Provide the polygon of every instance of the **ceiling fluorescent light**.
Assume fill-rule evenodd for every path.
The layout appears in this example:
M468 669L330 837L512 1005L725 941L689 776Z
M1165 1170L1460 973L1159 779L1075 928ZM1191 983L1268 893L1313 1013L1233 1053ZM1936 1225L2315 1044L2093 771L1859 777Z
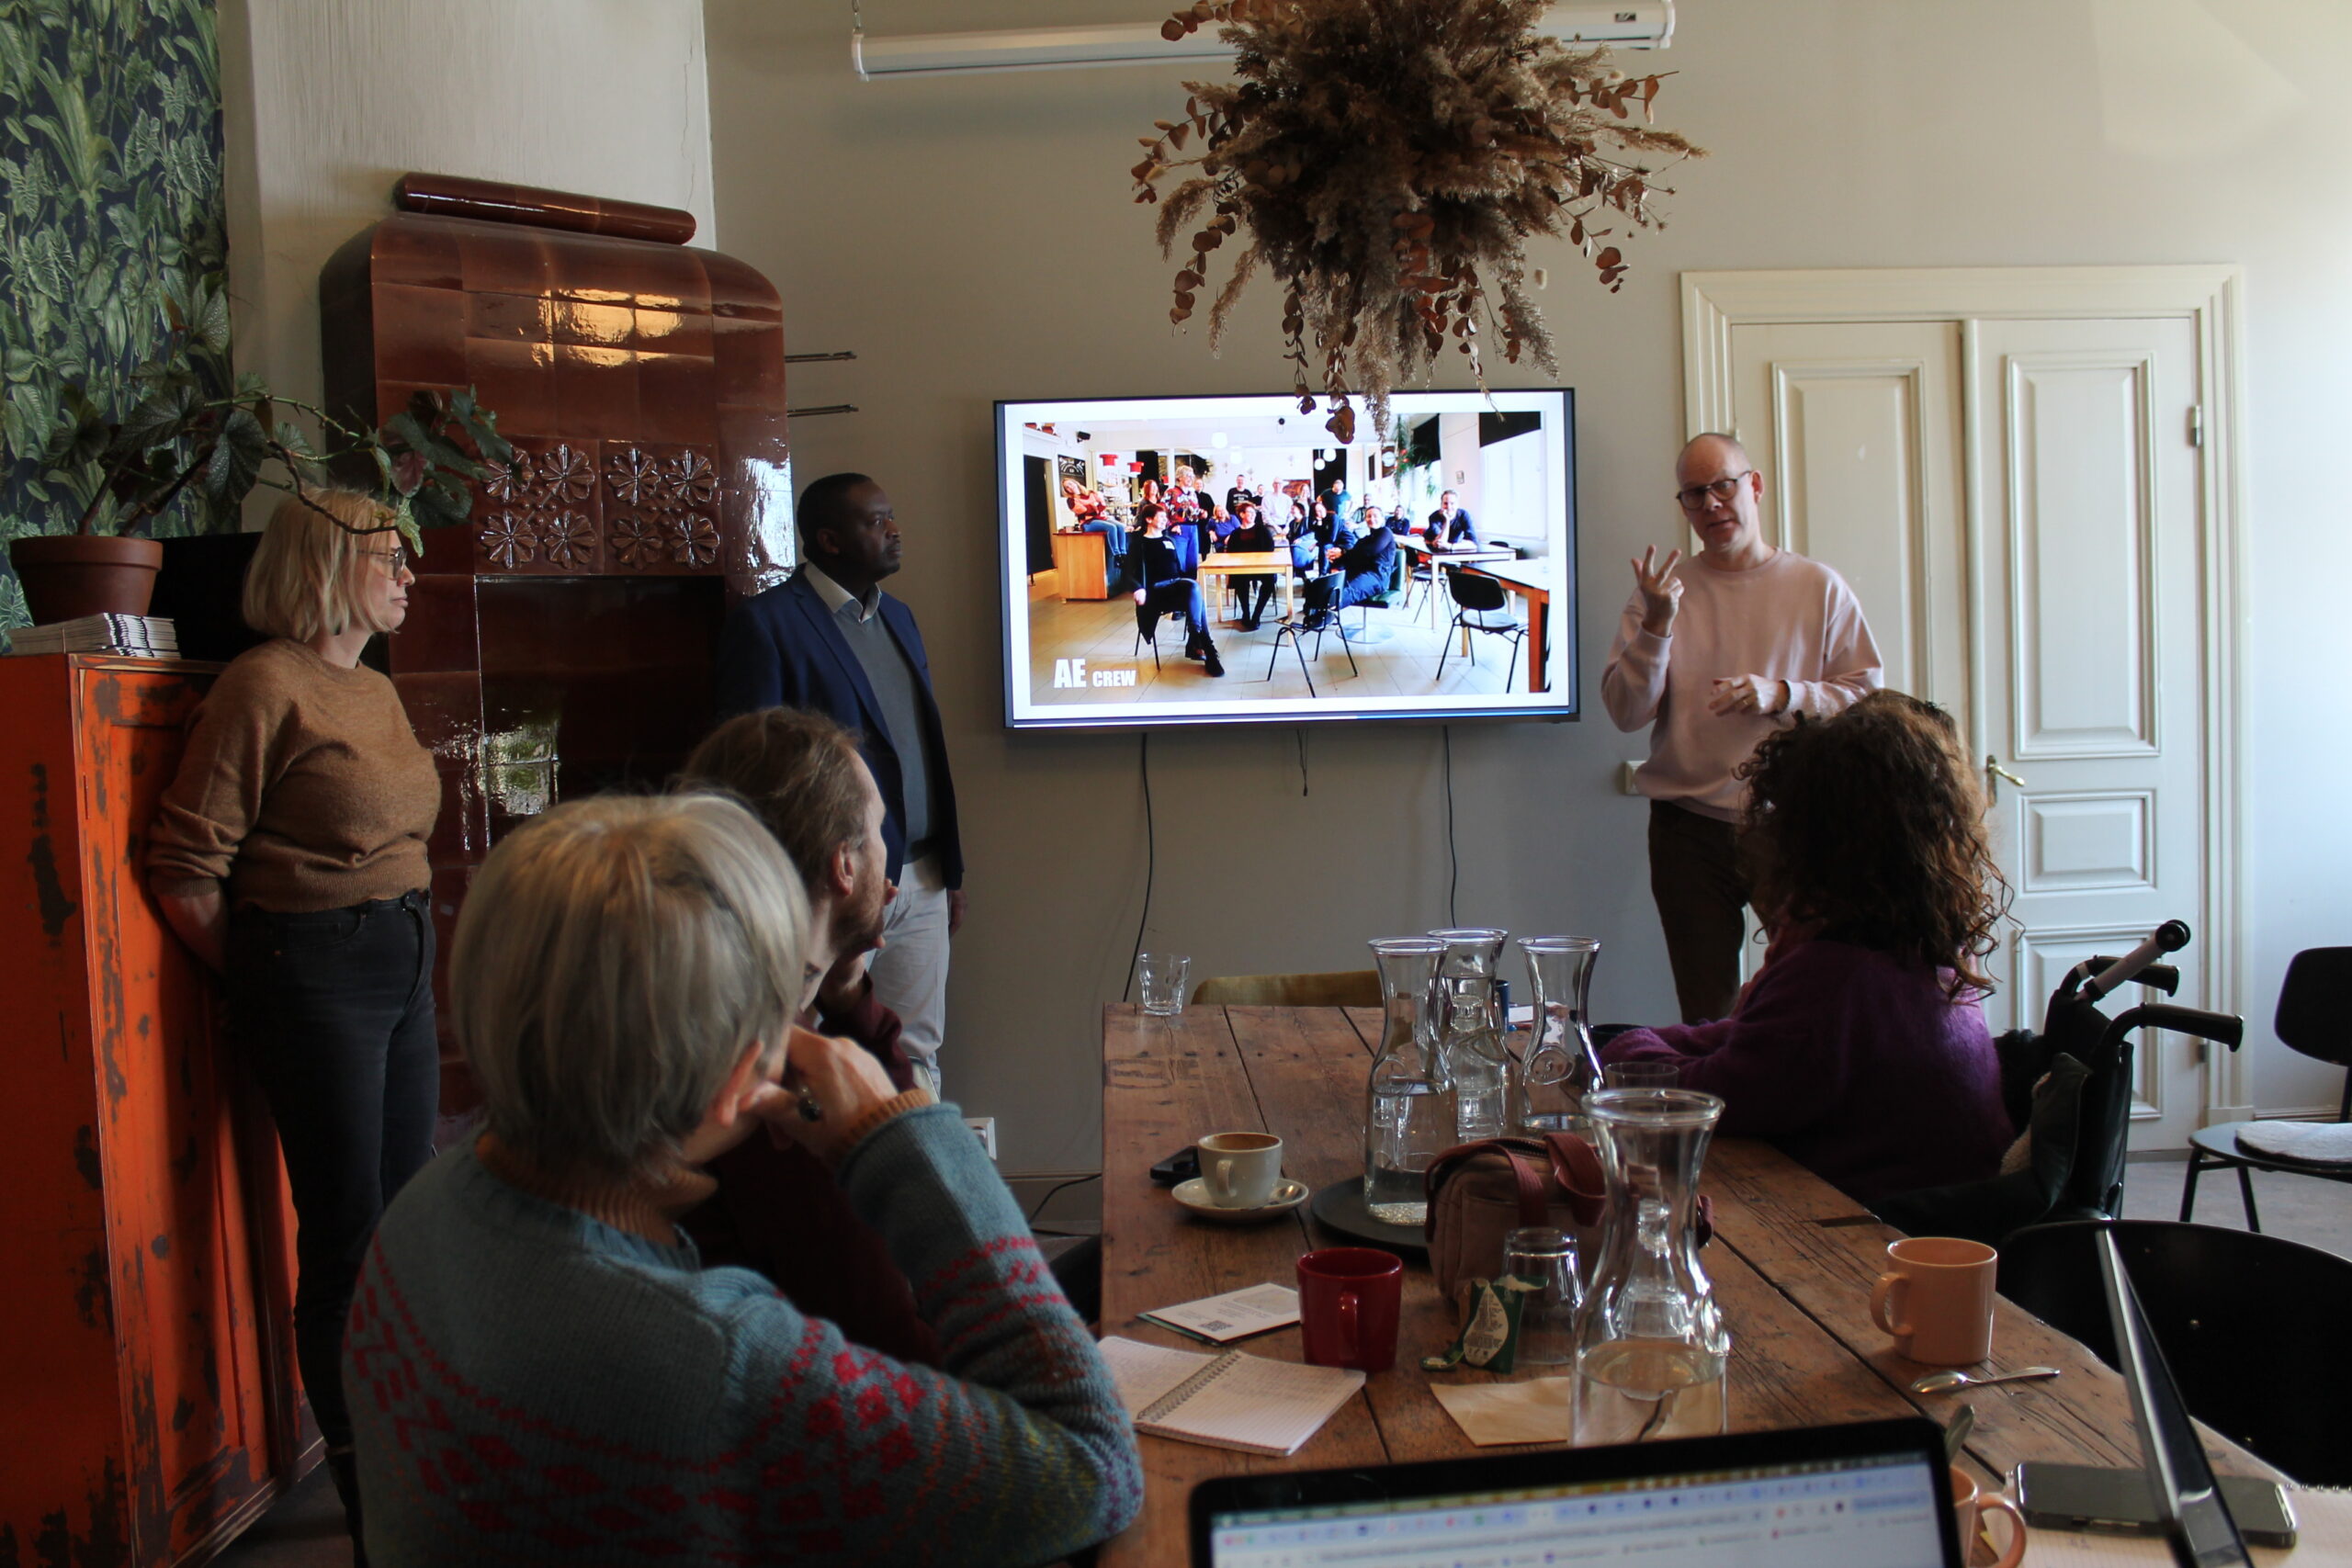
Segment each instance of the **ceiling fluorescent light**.
M861 79L1225 60L1232 56L1214 28L1204 28L1173 42L1161 38L1156 23L941 33L888 38L853 32L853 62ZM1642 49L1670 47L1675 19L1674 0L1634 0L1623 5L1555 5L1538 26L1538 31L1559 39Z

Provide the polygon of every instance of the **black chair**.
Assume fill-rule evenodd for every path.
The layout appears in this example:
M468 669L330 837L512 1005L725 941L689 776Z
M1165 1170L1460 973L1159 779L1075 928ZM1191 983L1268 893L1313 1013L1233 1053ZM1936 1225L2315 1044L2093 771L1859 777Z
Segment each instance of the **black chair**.
M1455 613L1447 629L1437 678L1442 681L1456 630L1508 637L1512 647L1507 664L1506 692L1510 691L1518 662L1519 645L1528 632L1524 624L1519 621L1509 606L1509 595L1502 583L1492 577L1467 572L1455 566L1443 567L1449 594L1455 604ZM1475 645L1465 637L1472 666L1476 667Z
M1282 647L1286 639L1292 646L1308 686L1311 699L1317 694L1303 646L1304 637L1312 635L1317 641L1316 660L1320 660L1323 633L1337 628L1337 613L1327 607L1336 601L1344 583L1344 575L1334 570L1308 581L1295 615L1278 622L1265 681L1270 682ZM1317 583L1328 584L1321 600L1324 608L1309 610L1307 604L1316 598L1314 590ZM1347 653L1352 676L1361 673L1344 636L1340 643Z
M2294 956L2283 980L2273 1027L2278 1040L2301 1054L2333 1065L2352 1067L2352 946L2306 949ZM2255 1123L2237 1122L2199 1129L2193 1134L2179 1215L2182 1222L2191 1220L2199 1176L2209 1169L2236 1168L2247 1229L2259 1233L2260 1226L2250 1171L2261 1169L2352 1182L2352 1167L2307 1163L2240 1147L2237 1134ZM2336 1122L2352 1122L2352 1073L2348 1073Z
M1185 613L1181 610L1168 609L1155 612L1148 604L1136 607L1137 628L1136 641L1131 650L1131 659L1147 645L1150 646L1156 671L1161 667L1157 640L1161 623L1168 618L1183 619Z
M2191 1415L2308 1486L2352 1484L2352 1443L2344 1436L2344 1411L2352 1405L2352 1362L2338 1352L2346 1303L2352 1302L2352 1260L2290 1241L2223 1228L2164 1222L2113 1222L2117 1247L2161 1350ZM2104 1221L2032 1225L2004 1241L1998 1269L1999 1292L2060 1331L2076 1338L2110 1366L2118 1364L2093 1242Z

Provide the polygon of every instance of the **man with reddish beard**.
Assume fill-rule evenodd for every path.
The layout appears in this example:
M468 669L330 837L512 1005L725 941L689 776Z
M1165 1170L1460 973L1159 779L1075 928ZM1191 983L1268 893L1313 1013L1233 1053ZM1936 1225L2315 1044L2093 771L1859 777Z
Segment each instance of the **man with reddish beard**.
M1738 962L1748 890L1736 855L1736 825L1747 789L1737 774L1765 736L1804 716L1828 719L1883 684L1879 656L1858 598L1836 570L1763 540L1759 507L1764 480L1742 446L1728 434L1704 434L1689 442L1677 460L1677 500L1703 547L1683 571L1679 547L1660 561L1653 546L1633 563L1635 584L1601 681L1604 705L1622 731L1652 725L1652 753L1634 774L1638 789L1652 801L1648 837L1654 900L1659 910L1683 1020L1694 1023L1728 1016L1738 990Z
M860 1043L882 1064L896 1089L906 1090L915 1082L898 1016L877 1000L866 971L867 957L881 945L895 887L887 874L883 827L886 807L852 733L821 714L777 706L729 719L691 754L679 779L682 788L724 791L743 799L784 848L804 882L819 953L802 1026ZM933 1361L936 1340L915 1311L911 1291L877 1235L853 1212L824 1163L798 1146L757 1132L707 1165L717 1190L681 1222L710 1266L739 1264L766 1275L806 1314L831 1319L852 1339L902 1360Z

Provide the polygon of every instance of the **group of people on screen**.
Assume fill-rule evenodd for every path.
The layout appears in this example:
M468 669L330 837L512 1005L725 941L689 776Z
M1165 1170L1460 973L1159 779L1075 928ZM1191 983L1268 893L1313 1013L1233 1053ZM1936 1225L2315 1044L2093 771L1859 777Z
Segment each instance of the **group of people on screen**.
M666 793L569 801L500 840L466 894L448 978L455 1036L482 1098L479 1121L435 1156L435 949L426 856L441 786L389 680L359 660L368 638L401 626L413 578L389 512L367 496L311 492L278 508L248 574L244 614L268 638L218 678L150 834L148 876L164 916L226 983L231 1029L270 1101L300 1216L297 1351L355 1535L382 1565L604 1560L1036 1562L1076 1552L1136 1518L1145 1486L1135 1433L1086 1323L1038 1252L1018 1203L936 1085L947 940L964 920L963 852L938 706L911 611L879 584L901 567L905 542L889 496L865 475L831 475L800 497L804 562L788 581L736 606L720 638L719 722ZM1950 717L1882 683L1867 622L1838 573L1761 540L1755 468L1734 440L1702 437L1681 455L1677 497L1701 553L1644 556L1601 688L1622 728L1652 727L1650 870L1686 1021L1620 1035L1607 1055L1664 1062L1727 1101L1723 1131L1768 1137L1860 1200L1992 1175L2010 1134L1980 1001L2003 891L1984 841L1983 797ZM1224 548L1308 548L1329 611L1396 541L1391 520L1310 500L1282 517L1237 484ZM1141 503L1125 549L1143 601L1207 630L1194 567L1218 509L1184 484ZM1771 946L1744 990L1736 976L1741 907L1753 902ZM1447 545L1477 539L1476 523L1448 502L1437 520Z
M1272 572L1229 575L1238 601L1237 626L1244 632L1258 631L1283 571L1302 583L1299 626L1306 630L1324 630L1340 611L1382 598L1400 585L1399 539L1418 534L1422 547L1436 553L1486 548L1474 519L1449 489L1418 530L1401 502L1384 511L1374 502L1356 502L1343 487L1304 497L1275 493L1271 503L1245 473L1218 499L1202 489L1191 467L1179 464L1165 489L1154 479L1142 481L1132 530L1116 519L1111 502L1073 476L1061 480L1066 531L1103 536L1110 591L1132 595L1140 635L1152 637L1162 616L1179 616L1184 622L1184 654L1215 678L1226 672L1211 630L1211 607L1199 578L1202 557L1214 552L1288 555Z

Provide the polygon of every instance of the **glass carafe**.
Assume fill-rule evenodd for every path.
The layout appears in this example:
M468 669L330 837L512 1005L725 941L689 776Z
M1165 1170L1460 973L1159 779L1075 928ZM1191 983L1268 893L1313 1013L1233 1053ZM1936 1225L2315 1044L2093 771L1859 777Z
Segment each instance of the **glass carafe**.
M1600 942L1573 935L1522 938L1520 942L1532 979L1532 1025L1523 1035L1510 1110L1510 1134L1532 1138L1556 1132L1586 1133L1584 1097L1601 1086L1600 1068L1589 1021L1589 994Z
M1506 1129L1513 1062L1503 1038L1504 1019L1499 1015L1495 985L1508 932L1495 929L1460 928L1432 931L1427 935L1445 944L1439 977L1444 1010L1441 1022L1443 1053L1454 1085L1456 1142L1464 1143L1502 1136Z
M1426 1218L1425 1174L1435 1156L1456 1143L1454 1089L1439 1036L1439 967L1446 944L1425 937L1372 941L1383 994L1384 1032L1368 1082L1365 1129L1364 1199L1372 1216L1385 1223L1419 1227Z
M1680 1089L1599 1090L1585 1100L1609 1192L1600 1252L1579 1316L1574 1388L1574 1440L1581 1446L1720 1433L1726 1429L1729 1334L1698 1254L1694 1208L1704 1150L1724 1103L1714 1096Z

